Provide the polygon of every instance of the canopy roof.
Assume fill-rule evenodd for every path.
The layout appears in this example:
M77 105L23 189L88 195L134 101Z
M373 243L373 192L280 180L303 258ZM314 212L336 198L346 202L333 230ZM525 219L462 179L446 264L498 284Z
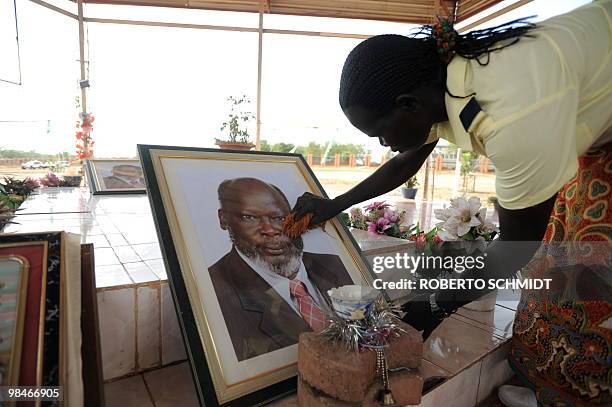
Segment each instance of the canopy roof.
M243 12L259 12L261 6L264 13L306 16L331 17L355 19L364 19L419 24L431 23L433 16L455 14L455 21L459 22L482 11L501 0L262 0L260 5L260 0L83 0L84 3L151 6L200 9Z

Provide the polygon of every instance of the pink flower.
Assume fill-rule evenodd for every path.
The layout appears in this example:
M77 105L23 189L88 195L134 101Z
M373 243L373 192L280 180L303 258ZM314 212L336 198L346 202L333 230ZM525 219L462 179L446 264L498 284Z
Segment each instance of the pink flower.
M390 223L397 223L399 219L399 215L395 210L387 208L385 208L383 214L383 218L387 219Z
M35 189L39 187L39 183L38 180L28 177L24 180L24 182L25 186L30 189Z
M384 209L390 207L390 205L385 203L385 201L378 201L370 204L365 207L366 210L373 210Z
M355 207L350 210L350 215L353 220L353 222L359 222L363 220L363 213L361 209L357 207Z
M368 223L368 231L374 233L378 234L383 235L386 229L390 228L392 226L388 219L381 217L376 222L372 222Z
M58 176L52 172L48 172L44 177L40 179L40 184L47 187L55 187L59 186L60 181Z
M427 239L425 234L423 233L422 233L418 235L416 239L416 246L417 250L422 250L425 246L427 243Z

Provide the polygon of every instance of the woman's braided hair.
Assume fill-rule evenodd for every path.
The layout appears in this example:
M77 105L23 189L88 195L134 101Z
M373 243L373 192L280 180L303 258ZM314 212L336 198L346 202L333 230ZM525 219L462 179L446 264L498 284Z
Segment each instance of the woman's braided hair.
M353 106L360 106L384 115L393 108L396 97L427 84L443 83L446 88L446 67L454 55L476 60L482 65L488 64L490 53L507 47L516 43L537 26L527 21L529 17L516 20L491 28L476 30L463 34L456 32L447 20L440 20L438 24L421 26L420 30L411 36L393 35L380 35L369 38L355 47L347 58L342 71L340 84L339 101L343 110ZM446 89L447 93L454 97L466 97L453 95Z

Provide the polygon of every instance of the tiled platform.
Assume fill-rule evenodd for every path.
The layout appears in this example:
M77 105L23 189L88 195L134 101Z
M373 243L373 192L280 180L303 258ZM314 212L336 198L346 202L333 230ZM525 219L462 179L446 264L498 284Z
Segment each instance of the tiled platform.
M442 362L447 358L463 366L460 371L454 373L425 359L420 370L425 379L438 376L449 377L446 381L424 394L419 406L426 407L452 406L457 407L470 407L481 403L494 392L499 385L509 380L513 374L508 365L506 359L510 343L498 337L485 335L475 326L448 319L442 325L426 343L426 354L436 354ZM125 378L104 384L107 407L123 407L198 406L190 370L187 362L181 362L167 367ZM273 407L297 407L297 395L290 395L269 405ZM478 349L482 350L487 346L492 348L470 363L470 357ZM452 338L465 337L470 334L475 341L466 341L455 344ZM495 312L483 313L483 325L492 315L497 313L497 308ZM450 338L446 341L441 340L442 336ZM451 369L457 367L445 363ZM466 352L466 357L461 356ZM478 324L478 320L473 321Z
M195 401L189 386L193 386L187 365L185 352L175 313L148 200L146 195L93 196L84 188L50 188L30 197L17 218L18 225L9 225L4 232L23 232L53 230L63 230L80 234L83 243L94 243L102 346L108 406L141 406L189 405ZM488 396L494 387L507 379L511 373L505 363L506 344L510 337L516 301L499 301L493 312L479 312L462 309L442 324L425 344L424 375L428 376L446 376L450 379L423 397L423 405L471 406ZM368 258L385 253L393 253L409 249L405 241L371 235L357 230L353 235ZM407 211L406 222L431 225L433 209L442 206L445 202L421 203L400 200L396 204ZM295 405L295 399L290 397L276 405ZM131 399L118 395L130 389ZM159 377L164 377L164 383L154 382Z

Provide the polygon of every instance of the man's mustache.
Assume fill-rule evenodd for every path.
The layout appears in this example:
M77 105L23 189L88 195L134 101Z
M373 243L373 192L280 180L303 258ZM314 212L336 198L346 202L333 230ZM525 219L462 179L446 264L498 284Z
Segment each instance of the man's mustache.
M233 244L241 248L247 248L244 246L248 246L248 251L251 252L264 250L266 247L271 245L280 247L287 250L292 251L296 249L301 253L304 247L303 241L301 237L294 239L292 239L284 235L282 235L271 237L265 237L261 243L251 244L244 239L240 238L232 229L228 229L230 239Z

